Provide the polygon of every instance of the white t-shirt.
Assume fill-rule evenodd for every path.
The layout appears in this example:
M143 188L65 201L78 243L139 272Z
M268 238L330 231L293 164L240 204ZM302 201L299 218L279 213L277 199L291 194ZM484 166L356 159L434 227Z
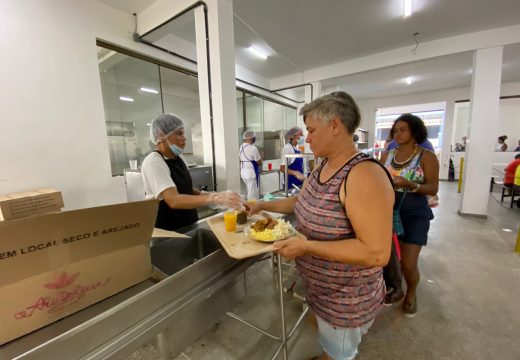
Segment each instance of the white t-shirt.
M156 152L151 152L143 161L141 170L145 188L146 198L155 198L162 201L162 197L160 194L165 190L176 186L171 176L170 170L162 156Z
M294 154L295 152L294 148L290 142L289 142L282 148L281 155L281 165L285 165L286 163L285 155L290 154ZM287 164L290 166L296 159L294 158L291 158L287 159Z
M251 162L252 160L259 161L261 158L257 147L251 144L247 143L243 143L239 149L239 156L241 167L241 177L244 179L256 178L256 176L253 165Z

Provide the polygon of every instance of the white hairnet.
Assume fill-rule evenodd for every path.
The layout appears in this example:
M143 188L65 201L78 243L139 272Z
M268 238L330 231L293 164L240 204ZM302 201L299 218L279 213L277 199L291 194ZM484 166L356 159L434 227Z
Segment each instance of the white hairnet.
M301 128L296 126L288 130L285 135L286 140L289 140L293 138L299 133L303 134L303 132Z
M251 139L256 136L255 132L252 130L248 130L244 131L243 135L243 139L245 140L247 139Z
M155 144L163 140L172 133L177 130L184 127L184 123L177 115L169 113L170 114L164 113L156 116L152 121L150 125L150 141Z

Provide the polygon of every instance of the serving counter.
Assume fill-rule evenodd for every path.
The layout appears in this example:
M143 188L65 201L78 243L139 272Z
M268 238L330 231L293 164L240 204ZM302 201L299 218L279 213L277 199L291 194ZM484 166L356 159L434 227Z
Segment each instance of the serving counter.
M230 312L245 294L245 270L267 254L262 254L242 259L234 259L228 256L204 219L181 231L184 235L171 238L152 238L150 248L154 275L149 279L67 317L8 343L0 347L0 359L124 359L147 343L154 342L159 350L161 358L173 359L214 325L218 320L227 315L280 342L273 359L281 353L287 358L287 341L303 318L304 313L286 336L283 306L282 267L276 265L281 315L281 336L272 335ZM279 255L275 264L282 264Z
M244 292L243 274L259 257L237 260L228 257L204 221L181 231L188 237L151 239L151 254L156 276L134 286L65 318L1 346L0 359L52 359L58 357L64 359L123 359L146 343L160 337L161 351L171 358L178 354L210 328L227 312L237 305ZM164 330L179 329L173 336L164 336Z

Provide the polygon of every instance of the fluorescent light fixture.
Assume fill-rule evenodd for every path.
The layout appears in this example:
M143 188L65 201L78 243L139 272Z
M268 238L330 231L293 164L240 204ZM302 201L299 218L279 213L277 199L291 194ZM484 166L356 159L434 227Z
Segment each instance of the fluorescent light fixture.
M513 230L507 228L503 228L501 229L505 232L512 232Z
M134 102L134 99L129 97L121 96L118 98L122 101L130 102Z
M256 48L252 46L251 45L248 49L251 53L260 58L264 60L267 59L268 55Z
M407 77L405 80L407 85L411 85L413 81L413 79L411 77Z
M145 87L141 87L140 90L144 92L156 94L160 93L159 92L159 91L154 89Z
M148 123L145 125L150 126L151 126L151 123Z
M404 17L406 17L411 16L413 11L412 8L412 0L403 0L403 11Z

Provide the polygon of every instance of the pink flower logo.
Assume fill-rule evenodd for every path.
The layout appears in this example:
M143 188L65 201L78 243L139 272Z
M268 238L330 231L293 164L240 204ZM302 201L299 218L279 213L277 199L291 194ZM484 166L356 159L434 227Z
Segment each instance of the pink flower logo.
M66 272L63 272L56 280L45 284L43 286L48 289L60 289L66 287L74 282L79 275L79 273L76 273L69 276Z

